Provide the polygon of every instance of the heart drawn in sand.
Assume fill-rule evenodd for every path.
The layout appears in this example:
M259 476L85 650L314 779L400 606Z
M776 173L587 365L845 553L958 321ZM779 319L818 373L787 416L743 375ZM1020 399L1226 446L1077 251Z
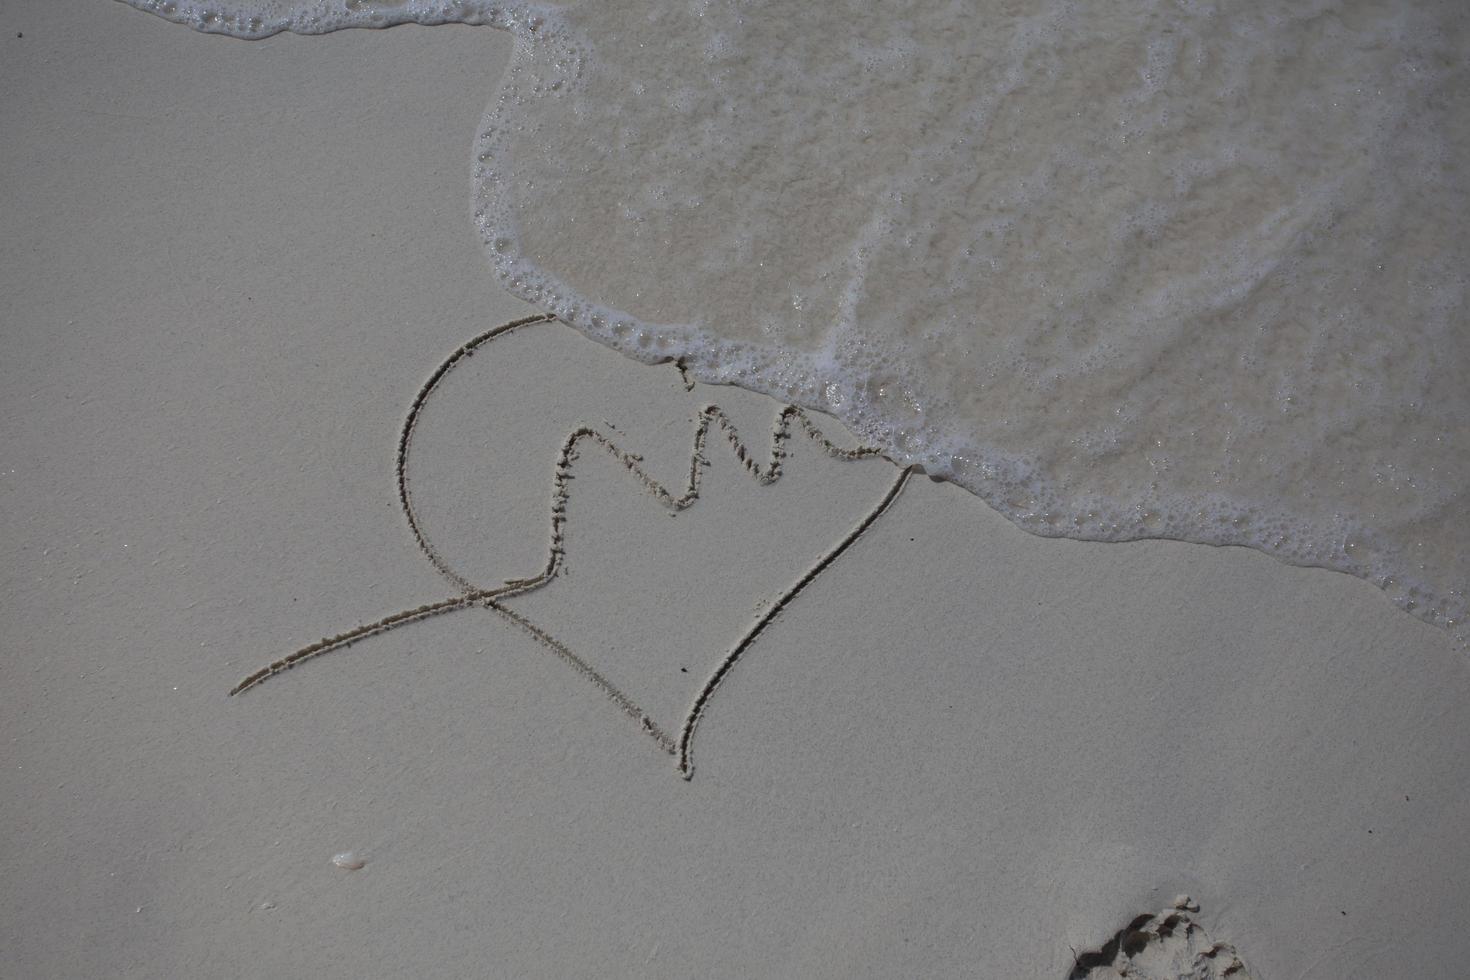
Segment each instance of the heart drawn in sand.
M550 540L544 565L535 575L506 580L492 587L481 586L455 568L430 541L410 488L408 464L416 432L425 407L448 375L464 360L497 339L533 325L553 322L555 317L540 315L505 323L463 344L439 365L415 396L400 433L395 466L399 504L419 549L438 572L458 590L454 596L401 611L309 645L248 675L229 694L240 694L301 663L403 625L471 607L485 607L520 628L605 695L666 753L675 758L678 771L686 780L693 776L692 745L701 717L723 681L773 620L885 513L903 490L911 471L901 470L878 500L791 585L782 591L736 640L693 695L690 706L674 728L655 720L594 664L595 653L575 652L543 626L506 605L508 600L544 588L563 573L567 548L566 532L573 471L582 449L600 450L622 465L640 486L670 513L682 512L699 500L702 472L709 462L706 452L713 434L715 444L724 443L749 476L765 487L781 479L787 444L793 436L805 437L829 457L847 462L879 457L878 450L868 447L843 448L827 440L804 411L787 405L777 417L770 439L769 463L760 464L721 408L708 404L699 409L685 486L671 489L644 470L641 458L620 447L607 432L582 424L563 439L554 472L549 507Z

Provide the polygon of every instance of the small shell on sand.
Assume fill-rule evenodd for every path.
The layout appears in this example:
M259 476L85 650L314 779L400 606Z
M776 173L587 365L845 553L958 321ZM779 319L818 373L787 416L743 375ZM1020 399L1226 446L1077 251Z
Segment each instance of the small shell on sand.
M364 867L366 862L352 851L347 851L333 856L331 860L334 865L342 869L352 871L358 870Z

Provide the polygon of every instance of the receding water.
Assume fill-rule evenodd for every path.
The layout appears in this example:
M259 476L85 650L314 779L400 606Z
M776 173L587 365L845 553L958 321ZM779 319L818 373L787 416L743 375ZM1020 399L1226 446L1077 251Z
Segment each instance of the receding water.
M746 386L834 414L894 457L965 485L1024 528L1045 535L1111 540L1158 537L1255 547L1287 561L1347 571L1381 585L1401 607L1463 635L1470 567L1470 326L1465 297L1470 259L1470 7L1463 3L1264 0L1085 3L1057 0L676 2L641 0L539 6L459 0L202 3L123 0L204 30L248 37L402 23L481 22L513 31L518 47L505 79L485 78L490 107L474 150L474 213L495 272L511 291L641 360L682 357L697 378Z

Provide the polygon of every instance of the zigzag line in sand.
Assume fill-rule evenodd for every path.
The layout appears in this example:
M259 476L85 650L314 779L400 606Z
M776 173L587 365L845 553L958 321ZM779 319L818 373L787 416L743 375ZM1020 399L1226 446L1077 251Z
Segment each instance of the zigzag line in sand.
M717 425L746 472L764 486L779 481L794 419L804 434L833 458L852 461L880 456L874 447L843 448L829 441L802 410L788 404L777 416L771 434L770 462L763 466L756 461L730 420L717 405L703 406L694 431L687 482L678 496L643 469L641 457L625 451L599 430L584 426L572 431L563 442L554 472L550 512L550 543L546 566L536 576L508 580L495 588L480 588L455 571L431 543L414 508L407 465L420 415L441 382L459 363L490 342L525 326L554 321L551 315L538 315L506 323L482 334L461 346L436 368L414 398L399 437L395 466L399 503L421 553L461 591L453 597L407 609L303 647L245 677L229 693L235 696L305 661L397 627L480 604L523 629L611 699L669 754L677 757L679 771L686 780L692 777L692 745L696 728L716 690L743 655L787 605L869 529L899 496L912 471L903 469L880 501L838 544L819 559L738 641L699 691L675 742L622 691L548 632L502 604L505 599L531 592L553 581L565 557L565 531L573 465L579 458L579 448L584 441L604 450L638 480L645 491L674 513L688 508L698 499L703 469L710 464L704 452L710 430Z

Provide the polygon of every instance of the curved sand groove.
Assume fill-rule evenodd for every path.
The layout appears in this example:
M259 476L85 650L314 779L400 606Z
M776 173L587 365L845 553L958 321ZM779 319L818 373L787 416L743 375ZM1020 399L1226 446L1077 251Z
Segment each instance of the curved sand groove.
M694 430L687 481L678 494L643 470L640 457L626 451L597 429L582 425L564 439L555 468L550 506L550 542L545 567L535 576L510 579L490 589L478 586L451 567L429 540L414 506L407 467L421 412L444 378L462 361L492 341L528 325L553 322L553 316L539 314L500 325L463 344L439 365L415 395L399 436L395 468L399 502L417 546L433 566L461 591L454 596L394 613L373 622L312 643L246 676L229 693L233 697L303 662L407 624L480 604L520 627L605 694L668 754L677 756L679 771L687 781L692 775L691 749L698 723L720 683L782 610L876 522L899 496L912 471L903 469L878 503L841 540L802 575L734 645L697 694L675 741L621 690L542 627L503 605L503 600L545 587L559 574L566 552L565 533L573 465L584 442L602 449L638 480L644 490L672 512L688 509L699 497L703 469L710 464L704 452L711 429L718 425L734 456L761 486L779 481L794 420L803 434L834 459L853 461L880 456L880 450L864 446L844 448L827 439L802 409L788 404L777 416L772 429L769 462L760 464L725 413L716 404L702 407Z

